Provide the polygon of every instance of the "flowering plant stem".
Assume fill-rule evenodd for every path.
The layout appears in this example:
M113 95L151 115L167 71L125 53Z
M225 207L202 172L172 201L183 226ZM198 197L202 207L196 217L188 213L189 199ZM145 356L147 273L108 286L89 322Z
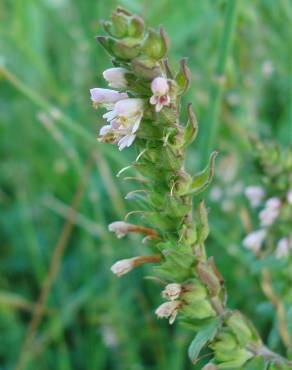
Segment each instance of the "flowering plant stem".
M158 31L145 27L143 19L119 7L111 16L111 21L102 23L108 36L98 36L97 40L113 58L114 67L103 74L112 89L91 88L91 97L94 107L102 107L108 111L103 116L108 122L101 128L99 138L100 142L116 144L121 151L134 144L138 153L136 160L118 173L119 177L133 169L139 176L129 177L138 184L138 188L127 195L126 199L133 201L133 210L126 216L126 220L132 218L144 225L117 221L109 225L109 230L116 233L117 237L121 238L132 232L144 235L144 243L152 254L127 258L116 262L111 269L119 277L145 263L155 263L155 271L164 285L162 295L164 302L154 311L159 318L168 318L170 325L178 318L184 325L194 331L195 336L189 347L189 356L193 364L197 362L201 350L205 347L208 351L209 362L204 366L204 370L225 369L243 369L247 366L258 366L259 360L263 368L267 366L288 369L291 364L285 359L266 349L253 325L238 311L228 309L226 304L227 296L223 278L218 270L212 257L208 257L205 246L205 241L209 233L208 220L208 213L203 201L198 197L209 185L213 177L216 152L211 154L207 166L200 172L192 176L184 168L186 149L197 136L197 122L190 103L188 107L188 122L183 126L180 121L181 97L189 86L190 74L185 60L181 61L180 70L176 72L172 71L166 58L169 42L163 27ZM230 1L230 10L235 11L235 2ZM225 52L222 57L222 66L226 57ZM196 207L193 212L193 202Z

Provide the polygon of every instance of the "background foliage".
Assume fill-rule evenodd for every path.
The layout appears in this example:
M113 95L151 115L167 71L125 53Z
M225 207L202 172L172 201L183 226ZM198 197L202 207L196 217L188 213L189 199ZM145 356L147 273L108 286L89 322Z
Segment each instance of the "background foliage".
M143 245L134 237L118 241L107 232L107 223L122 219L129 206L123 197L129 190L126 182L122 183L114 175L134 154L132 149L119 153L117 149L97 143L95 139L99 120L89 101L89 87L106 86L101 79L102 71L109 66L109 58L93 39L100 32L99 19L106 18L118 4L140 13L152 27L163 23L171 39L170 61L175 64L184 56L188 57L193 79L186 103L192 101L200 123L199 139L189 151L188 168L194 172L204 165L204 151L208 140L212 89L221 81L215 80L214 73L220 51L226 1L126 0L117 2L113 0L1 0L0 7L0 149L1 154L0 189L0 257L0 370L13 369L18 360L30 320L41 290L48 278L50 263L56 271L56 278L49 290L42 320L27 351L29 356L27 369L72 369L159 370L192 369L185 351L192 337L185 329L156 320L153 311L160 301L158 285L141 277L152 271L135 271L120 280L112 276L108 268L117 258L143 253ZM246 2L239 1L232 46L227 60L225 82L218 117L219 131L215 138L214 148L220 151L216 178L209 196L211 235L209 239L209 253L215 255L229 291L229 302L252 318L267 344L273 349L284 353L276 327L274 309L262 293L259 283L259 268L252 255L242 248L241 240L251 226L243 191L244 186L253 182L251 162L253 151L246 138L251 133L277 140L283 147L291 142L292 123L291 78L289 74L289 44L292 13L288 0L259 0ZM81 199L76 211L69 212L73 197L77 194ZM62 252L52 259L55 248Z

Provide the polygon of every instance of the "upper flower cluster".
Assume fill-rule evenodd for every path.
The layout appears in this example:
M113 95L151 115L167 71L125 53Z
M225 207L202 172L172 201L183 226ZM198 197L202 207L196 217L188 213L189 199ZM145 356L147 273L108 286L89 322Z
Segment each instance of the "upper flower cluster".
M127 69L118 67L107 69L102 74L112 88L122 89L122 91L100 88L94 88L90 89L91 99L95 108L102 107L108 111L102 117L107 120L108 124L103 126L100 130L99 135L100 142L117 143L120 150L130 146L135 140L143 115L144 111L147 107L148 102L155 107L155 112L160 112L164 106L169 106L170 102L169 87L169 81L164 77L157 77L152 80L151 85L151 90L153 94L149 99L137 98L130 98L128 94L125 90L131 85L127 83L126 75L131 73Z

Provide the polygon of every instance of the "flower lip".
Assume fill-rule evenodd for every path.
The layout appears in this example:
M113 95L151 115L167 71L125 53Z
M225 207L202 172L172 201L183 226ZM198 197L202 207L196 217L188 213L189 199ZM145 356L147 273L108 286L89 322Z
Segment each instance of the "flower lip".
M94 103L99 104L114 104L121 100L129 98L127 93L121 93L114 90L101 88L91 88L90 91L91 99Z

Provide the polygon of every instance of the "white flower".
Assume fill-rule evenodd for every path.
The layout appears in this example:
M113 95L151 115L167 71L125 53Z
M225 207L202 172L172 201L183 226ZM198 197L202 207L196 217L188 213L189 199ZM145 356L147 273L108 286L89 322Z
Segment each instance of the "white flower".
M141 256L134 257L127 259L120 260L115 263L115 264L111 266L111 271L119 277L127 273L132 270L132 269L144 264L149 263L154 263L159 262L161 258L160 255L155 254L157 255Z
M266 231L261 229L253 232L252 232L245 237L243 241L243 244L246 248L251 250L256 253L260 251L261 248L263 243L266 236Z
M251 207L255 208L260 204L263 199L265 195L265 193L264 189L260 186L248 186L245 190L245 195L248 200L249 200Z
M151 85L151 89L153 93L153 94L150 99L150 103L155 106L155 108L156 112L160 112L164 105L165 106L166 106L170 104L170 96L168 95L169 89L169 85L167 80L163 77L157 77L152 81Z
M292 205L292 189L290 189L287 193L287 199L288 203Z
M178 312L179 307L181 306L181 302L179 301L169 301L171 302L166 302L162 304L156 309L155 313L158 317L159 318L169 318L169 323L171 324L174 322Z
M125 77L125 75L130 72L124 68L118 67L116 68L111 68L104 71L103 74L104 79L108 82L109 86L113 88L123 89L127 87L127 81Z
M115 264L111 266L111 271L119 277L129 272L134 268L136 267L136 263L137 259L140 259L140 257L133 257L133 258L118 260Z
M109 140L118 144L119 150L123 150L125 147L129 147L135 139L137 130L138 130L141 120L143 116L143 100L136 98L128 98L130 99L121 100L117 102L112 110L103 115L103 119L104 118L108 120L109 124L102 127L100 131L100 141L108 141L108 137L111 139Z
M180 284L176 283L172 283L167 285L166 286L165 288L162 292L162 297L171 301L177 300L182 292L182 287Z
M127 93L121 93L114 90L109 89L97 88L93 88L91 89L90 90L91 99L92 101L94 106L96 107L99 105L106 107L107 109L111 109L114 105L116 103L121 100L125 99L129 98L128 97Z
M283 237L285 238L280 239L277 244L276 253L276 258L280 259L281 258L287 257L289 254L289 250L291 246L288 237Z
M129 233L130 230L132 229L133 225L122 221L117 221L108 225L109 232L110 231L116 233L117 238L122 238Z
M259 213L259 217L261 222L261 226L271 226L275 221L280 213L281 201L279 198L275 197L269 199L266 203L265 208Z

